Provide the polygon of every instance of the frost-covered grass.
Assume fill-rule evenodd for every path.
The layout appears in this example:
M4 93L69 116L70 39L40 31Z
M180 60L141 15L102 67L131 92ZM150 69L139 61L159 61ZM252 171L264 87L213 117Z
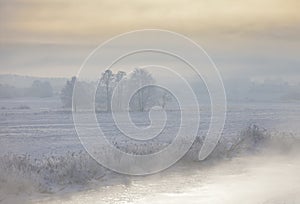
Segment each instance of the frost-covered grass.
M11 194L39 192L40 193L55 193L67 187L71 187L75 185L85 185L92 181L96 180L101 184L104 180L108 180L112 178L112 172L101 166L84 151L78 152L71 152L58 156L43 156L38 159L34 158L27 154L20 155L9 153L0 157L0 191ZM298 140L289 135L281 137L277 135L272 135L267 131L255 125L251 125L240 133L232 142L225 139L221 140L215 150L206 160L225 158L230 158L242 154L246 154L258 152L271 146L283 151L291 150L293 145L300 144ZM202 144L202 139L197 138L192 147L182 160L191 161L197 161L199 151ZM148 146L138 147L134 144L128 143L125 148L126 152L142 154L148 151L144 149ZM149 147L153 150L160 150L161 144L152 143Z
M214 150L206 160L215 159L231 158L237 156L253 154L258 153L265 151L274 151L284 153L295 150L300 144L300 139L292 134L279 132L275 133L273 132L271 133L265 129L254 124L250 125L235 136L228 138L221 138L218 144ZM197 161L199 152L203 142L200 138L197 138L189 151L185 157L190 160Z
M48 157L44 156L39 159L32 159L29 154L21 155L9 154L5 155L0 158L0 190L15 194L16 193L24 192L31 193L33 190L41 193L52 193L60 190L69 185L83 185L94 179L98 179L104 176L106 170L94 161L89 155L84 152L80 152L78 153L70 153L60 156L52 156Z

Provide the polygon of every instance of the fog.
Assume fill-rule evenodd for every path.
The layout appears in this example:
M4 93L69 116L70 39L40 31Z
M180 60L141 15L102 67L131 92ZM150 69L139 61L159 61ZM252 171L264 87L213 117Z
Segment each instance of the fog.
M254 0L250 1L192 0L185 1L171 0L133 0L129 2L101 0L76 1L68 0L0 0L0 204L57 204L89 203L128 204L164 203L251 204L267 204L300 203L300 60L300 23L299 0Z
M213 173L203 172L198 172L202 177L200 186L194 187L185 187L180 193L168 192L142 199L140 201L132 203L180 203L184 202L195 203L221 203L230 204L247 203L245 204L262 203L266 204L269 203L298 203L300 190L299 180L300 160L299 154L295 155L264 155L253 157L240 158L221 165L217 167L213 167ZM188 180L186 177L178 178Z
M95 188L80 192L75 194L67 192L55 198L38 199L33 203L136 203L153 203L157 204L164 203L180 203L184 202L193 203L215 203L235 204L242 203L250 204L259 203L267 204L286 203L299 203L300 183L299 177L300 163L299 144L291 148L287 151L283 146L275 146L264 149L261 153L254 155L245 155L237 157L224 161L209 161L201 164L197 163L180 163L165 171L155 175L144 177L130 177L125 179L121 179L121 184L116 184L103 188Z
M74 140L72 131L67 126L66 120L57 126L51 117L59 118L67 116L65 112L47 117L46 113L39 114L35 113L33 118L27 114L27 122L30 126L25 127L30 134L24 139L24 143L18 141L16 136L23 132L12 125L5 129L2 134L11 134L11 138L3 136L1 145L5 143L11 154L2 145L2 155L0 159L0 197L2 203L139 203L180 203L184 202L195 203L284 203L299 203L299 173L300 168L299 135L299 129L292 129L299 119L292 121L289 115L284 115L289 121L278 133L271 128L269 130L253 125L247 128L241 123L241 117L236 117L239 110L229 115L229 122L225 129L223 138L214 151L205 161L197 161L197 154L201 145L201 140L197 141L183 158L176 164L164 171L149 176L131 176L118 174L104 168L96 162L78 146ZM258 121L272 127L282 115L274 115L275 111L268 112L263 106L258 115L254 116ZM42 127L44 123L38 123L41 130L48 130L47 137L40 141L34 140L32 130L36 131L36 126L32 122L40 118L44 118L48 127ZM118 140L114 144L118 146L124 151L129 152L136 147L133 143ZM52 129L57 129L55 138L61 138L57 143L51 139ZM159 149L161 144L152 141L150 148ZM132 116L140 123L141 113ZM262 119L271 114L273 118L268 118L264 123ZM29 149L25 142L30 142L33 147ZM272 110L282 110L282 106ZM12 120L12 116L6 116L8 120ZM13 119L17 123L23 119ZM282 113L287 114L291 110L286 110ZM108 115L104 115L102 121L108 117ZM236 125L232 128L228 127L232 124ZM247 113L247 119L252 118ZM285 133L286 129L292 131ZM49 153L49 148L54 148ZM240 127L243 131L238 131ZM294 111L295 116L298 112Z
M246 77L242 78L228 78L223 80L227 97L229 103L242 102L296 102L300 100L300 83L291 83L290 81L286 81L279 77L272 79L272 78L261 80L251 80ZM66 83L71 78L53 78L33 77L17 75L0 75L0 98L10 98L31 97L35 97L39 98L44 97L54 97L60 103L59 95ZM192 86L196 93L207 99L204 101L208 101L206 88L204 84L201 80L195 80L191 79ZM34 81L38 81L44 83L48 83L51 87L52 91L46 88L46 89L40 88L45 92L49 92L41 94L33 88ZM162 80L166 80L170 85L176 89L179 89L178 84L167 78L162 77ZM84 80L89 83L97 80L88 80ZM238 82L239 86L235 86Z
M187 111L188 117L187 125L192 124L198 115L196 106L180 106L179 97L192 101L185 93L187 89L175 78L166 79L162 72L150 71L155 69L138 67L129 72L118 69L106 70L99 75L99 81L74 77L70 78L49 78L14 75L1 75L0 98L0 141L0 203L7 203L137 203L226 203L231 204L246 203L250 204L299 203L300 183L299 177L300 165L299 138L300 132L298 125L300 121L299 94L299 84L286 81L282 78L258 80L247 78L224 78L224 83L227 99L226 121L220 140L212 153L203 161L199 161L199 153L205 141L211 118L211 108L208 92L204 82L192 77L188 79L201 108L200 128L192 145L178 162L168 168L153 175L131 176L118 173L97 162L87 150L76 128L75 113L84 114L88 112L85 108L90 105L93 92L95 93L93 110L96 116L97 123L102 129L108 142L120 150L130 154L144 155L162 150L172 143L181 121L181 111ZM121 114L120 124L128 128L133 124L139 128L146 128L165 119L164 128L157 137L148 141L141 141L126 137L115 124L113 113ZM175 92L154 85L162 82L168 84ZM147 137L145 129L142 133L134 135L137 139ZM130 122L124 119L123 115L130 117ZM164 166L165 159L156 166ZM159 113L159 117L153 117L155 112ZM98 144L95 139L96 148L101 149ZM74 93L74 87L80 91ZM141 89L136 88L151 84ZM99 150L100 155L107 155ZM161 116L164 111L166 118ZM83 122L89 122L85 117ZM185 135L191 135L188 130ZM88 132L95 131L90 128ZM183 138L182 143L187 142Z

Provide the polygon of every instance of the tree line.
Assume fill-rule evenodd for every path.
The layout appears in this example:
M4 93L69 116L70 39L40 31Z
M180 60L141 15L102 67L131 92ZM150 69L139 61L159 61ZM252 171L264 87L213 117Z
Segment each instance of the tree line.
M72 79L67 81L61 92L60 98L65 108L72 108L72 98L74 98L74 107L76 111L76 104L87 104L92 102L87 100L89 94L92 94L93 87L97 87L95 98L95 105L97 110L110 112L113 105L114 110L123 111L121 110L140 111L147 111L154 106L160 106L165 109L170 102L172 101L173 97L170 93L165 90L154 85L155 84L155 80L151 74L145 69L136 68L129 77L125 71L119 71L115 73L108 69L103 72L100 77L99 84L94 84L97 82L89 82L77 81L76 77L72 77ZM81 90L78 91L79 95L73 97L73 90L76 82L76 88ZM128 105L124 103L130 97ZM143 87L134 92L137 87ZM154 84L150 86L145 85ZM115 100L112 100L113 96Z
M53 89L51 85L48 81L45 81L35 80L30 87L24 88L19 88L9 85L4 84L0 84L0 98L7 98L26 97L38 97L42 98L49 97L53 96Z

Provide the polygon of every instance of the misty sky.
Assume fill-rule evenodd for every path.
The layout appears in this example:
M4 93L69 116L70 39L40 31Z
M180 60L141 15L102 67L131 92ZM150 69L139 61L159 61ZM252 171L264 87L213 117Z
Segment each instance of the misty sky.
M186 35L203 46L216 63L222 75L226 78L248 78L253 79L276 78L282 78L293 83L300 83L300 2L296 0L253 0L249 1L235 0L188 0L184 1L174 0L133 0L129 1L115 0L89 0L85 1L71 0L0 0L0 74L16 74L53 77L69 77L76 74L85 57L100 43L116 35L133 30L151 28L166 29Z

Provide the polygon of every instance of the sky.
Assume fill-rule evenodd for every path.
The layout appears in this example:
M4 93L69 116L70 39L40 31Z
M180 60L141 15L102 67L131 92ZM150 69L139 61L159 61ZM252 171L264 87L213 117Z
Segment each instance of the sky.
M177 32L186 36L197 42L205 49L215 62L223 77L228 78L249 78L255 80L259 80L267 78L282 78L292 83L300 83L300 2L296 0L253 0L249 1L235 0L187 0L183 1L175 0L88 0L84 1L72 0L0 0L0 74L15 74L50 77L70 77L76 74L81 64L91 51L101 43L110 38L125 32L140 29L165 29Z

